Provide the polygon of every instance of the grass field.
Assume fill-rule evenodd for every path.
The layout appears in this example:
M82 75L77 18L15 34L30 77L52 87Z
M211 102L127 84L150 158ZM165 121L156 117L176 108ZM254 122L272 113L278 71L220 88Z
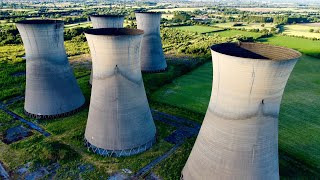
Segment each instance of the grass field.
M176 106L185 109L200 113L205 113L208 104L211 91L212 69L212 63L207 63L185 75L175 80L170 84L161 88L161 89L157 91L151 95L151 100L154 101L167 104Z
M227 37L240 36L240 35L248 37L253 37L255 39L259 38L262 34L263 33L251 32L236 30L225 30L227 31L224 31L209 33L211 35L218 35L223 37Z
M203 26L196 25L194 26L183 26L173 27L173 28L186 31L193 32L204 33L208 33L218 31L224 30L221 28L217 28L213 27Z
M161 17L169 20L173 18L174 16L174 14L163 13L161 16Z
M78 23L65 25L65 29L68 29L78 27L92 27L92 26L91 22L84 22L82 23Z
M282 33L287 35L300 36L308 37L312 38L316 38L320 39L320 33L310 32L309 31L310 29L314 29L314 31L319 30L320 30L320 27L315 25L316 26L312 26L312 23L308 23L310 24L299 24L287 25L283 26L283 31Z
M61 179L106 179L109 175L127 168L135 172L169 149L174 145L162 140L176 129L163 123L156 121L158 136L157 144L148 152L128 158L107 158L99 156L87 151L83 144L83 137L88 111L88 107L73 116L47 121L39 121L40 126L51 133L51 137L45 138L34 130L34 135L11 145L6 145L0 141L0 160L11 170L28 162L32 162L32 167L36 168L39 164L44 166L53 162L57 162L61 165L56 178ZM320 174L310 174L309 168L320 172L320 90L320 59L304 55L302 59L296 66L289 80L282 102L279 126L280 173L282 178L298 178L302 177L312 178ZM143 75L146 90L151 108L174 115L190 119L201 123L207 108L211 91L212 71L212 65L210 61L197 68L195 68L207 60L205 58L181 57L167 57L169 67L167 72ZM14 77L10 74L25 70L24 50L22 44L13 46L0 46L0 86L5 88L0 89L0 101L4 101L19 95L23 95L25 76ZM90 58L87 44L83 42L66 41L65 46L79 84L88 102L90 98L90 90L88 83L90 68L88 62ZM196 138L191 138L185 143L172 155L167 159L154 167L152 171L163 179L179 179L181 171L187 159ZM262 42L291 47L297 49L306 54L320 57L320 41L314 41L305 39L279 36L258 39ZM4 130L20 123L12 120L7 114L0 112L0 137ZM235 30L212 33L225 37L241 35L257 38L262 34ZM23 113L23 100L9 106L9 109L26 118ZM82 173L79 170L79 165L90 164L94 166L94 170ZM197 27L180 27L181 28L193 28L194 32L208 31L203 26ZM36 123L34 119L27 119Z
M303 56L301 60L296 66L288 82L281 107L279 127L279 149L283 151L298 160L317 169L320 163L320 135L319 131L320 123L320 60L309 56ZM206 111L210 96L211 91L212 73L212 63L208 63L193 71L175 80L169 85L163 87L151 95L151 100L196 112L204 114Z
M150 11L157 12L173 12L180 11L184 11L188 12L189 11L193 11L201 9L202 8L174 8L170 9L153 9Z
M238 36L240 35L248 37L252 37L255 39L259 38L262 34L263 33L251 32L244 31L238 30L223 30L223 28L210 27L206 26L199 26L195 25L197 26L184 26L172 27L176 29L192 32L205 33L206 33L210 35L218 35L224 37L229 37Z
M135 156L124 158L108 158L100 156L88 151L83 143L84 132L88 114L88 107L73 116L46 121L39 121L26 117L23 112L23 107L24 101L20 100L7 108L32 122L37 122L40 126L52 135L46 138L38 132L33 130L33 135L21 141L8 145L5 144L0 141L0 160L6 168L12 171L11 174L17 179L17 174L12 172L17 168L27 163L31 163L31 170L41 167L45 167L54 163L59 163L60 168L54 178L61 179L76 179L80 178L89 179L106 179L112 174L123 171L121 169L129 169L134 172L142 168L156 158L168 151L174 145L165 141L164 138L171 134L176 128L155 120L158 140L156 145L146 152ZM14 46L0 46L0 70L1 68L0 85L5 88L0 89L0 101L6 102L10 98L23 95L24 91L25 76L12 77L11 74L16 72L25 71L25 60L21 58L24 54L23 45L16 45ZM193 69L204 60L184 57L184 58L167 57L169 68L167 72L152 74L144 74L144 79L146 91L150 93L179 76ZM87 49L86 43L66 41L65 44L72 65L79 84L86 98L89 103L91 89L88 85L90 71L90 67L87 62L90 56L86 55ZM2 111L0 111L0 139L8 128L18 125L24 124L19 121L14 119ZM81 172L78 167L89 164L94 168L88 172ZM167 108L164 106L151 105L151 107L169 113L172 108ZM175 163L181 166L186 162L179 159ZM171 176L173 171L178 174L181 169L171 169ZM163 179L170 179L169 175Z
M70 117L63 118L47 121L41 121L39 122L42 127L52 134L49 138L45 138L37 132L32 136L23 141L12 144L8 146L0 142L0 152L1 150L0 158L10 170L15 168L30 161L35 168L37 164L46 165L52 162L58 162L61 166L61 171L55 176L61 178L77 178L77 164L92 164L95 169L93 172L83 175L83 178L105 178L116 172L120 171L124 168L127 168L135 172L150 162L155 158L169 150L173 145L163 140L163 138L169 135L175 129L160 122L156 122L159 141L157 143L151 150L141 154L126 158L110 158L102 157L91 152L88 152L86 148L83 144L83 137L87 119L88 111L88 106L86 109ZM90 92L91 90L88 85L89 76L77 80L88 102L90 98ZM23 115L23 101L18 102L9 106L9 109L32 121L32 119L28 118ZM76 172L73 176L67 173L68 169Z
M310 9L312 8L307 9L299 8L294 8L290 7L286 8L280 8L276 7L278 8L236 8L242 11L259 12L290 12L288 11L293 12L301 12L299 13L306 12L317 12L317 10L315 9Z
M274 36L269 38L265 38L259 39L260 42L264 42L276 45L283 46L284 46L295 49L305 54L315 57L320 58L320 41L317 41L306 39L294 37L280 36Z
M250 23L250 24L243 22L243 25L241 26L233 26L234 24L234 22L230 22L226 23L217 23L213 25L218 27L225 28L230 28L243 29L241 28L250 29L261 29L259 30L266 29L270 29L275 26L274 24L270 23ZM260 25L264 24L265 26L263 27Z

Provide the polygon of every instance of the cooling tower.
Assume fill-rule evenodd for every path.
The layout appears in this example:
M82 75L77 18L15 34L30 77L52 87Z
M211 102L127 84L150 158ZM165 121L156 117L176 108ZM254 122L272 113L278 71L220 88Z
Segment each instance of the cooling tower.
M45 119L60 117L68 115L77 111L84 104L85 99L81 91L73 74L73 71L68 61L64 46L64 42L63 33L64 25L62 21L50 20L25 20L17 23L16 25L23 41L26 53L26 80L25 103L24 107L27 115L38 118Z
M142 42L141 53L141 68L143 72L160 72L166 70L167 66L162 47L162 44L160 34L160 27L161 13L155 12L136 12L137 28L140 29L144 30L144 34Z
M107 28L105 29L92 29L87 31L86 34L93 62L93 75L91 99L89 112L85 135L86 144L89 149L96 153L106 156L130 156L147 150L154 144L156 131L155 125L151 114L146 95L143 82L140 65L140 52L141 42L143 34L142 30L118 28Z
M95 28L123 28L124 20L124 16L118 15L91 15L90 18L94 29ZM91 73L89 83L92 84L92 70Z
M124 20L124 16L120 15L91 15L90 18L94 29L95 28L123 28Z
M226 44L215 45L211 47L213 67L213 80L211 97L208 109L198 136L194 146L186 164L182 172L182 179L186 180L209 179L237 179L250 180L257 179L262 180L279 179L278 150L278 118L281 100L288 79L293 68L301 54L291 49L263 44L251 43L224 43Z

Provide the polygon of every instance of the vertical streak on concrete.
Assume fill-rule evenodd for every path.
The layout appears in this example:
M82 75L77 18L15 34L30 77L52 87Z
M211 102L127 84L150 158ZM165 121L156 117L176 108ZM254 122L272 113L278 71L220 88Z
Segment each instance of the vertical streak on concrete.
M124 20L124 16L120 15L91 15L90 17L92 24L93 28L123 28ZM89 82L92 86L92 70L91 73Z
M16 25L23 41L26 53L26 81L25 104L25 110L27 115L34 116L41 118L52 118L69 114L79 109L84 104L85 99L79 87L73 74L73 71L68 61L64 46L63 30L64 28L62 21L48 20L28 20L18 22Z
M156 130L150 110L144 87L139 60L140 60L140 50L143 31L139 30L118 28L107 28L105 29L92 29L87 31L86 34L93 62L93 77L91 99L89 112L85 135L88 148L99 154L109 156L127 156L139 153L148 149L154 144ZM96 51L92 51L94 46Z
M194 146L186 164L182 172L182 178L186 180L207 179L237 179L250 180L257 179L261 180L279 179L278 150L278 116L282 97L287 81L294 66L301 54L291 49L263 44L251 43L227 43L223 44L211 46L213 67L213 80L211 97L208 109L200 131Z
M167 67L166 61L164 56L160 34L160 27L161 13L153 12L136 12L137 28L140 29L144 30L144 36L142 41L141 54L141 70L144 72L160 72L166 69Z

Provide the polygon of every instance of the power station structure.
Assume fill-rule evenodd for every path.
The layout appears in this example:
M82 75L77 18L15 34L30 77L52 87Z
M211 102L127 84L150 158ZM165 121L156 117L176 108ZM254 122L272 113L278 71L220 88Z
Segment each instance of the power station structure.
M161 72L167 69L167 65L163 51L161 39L160 34L160 27L161 13L157 12L135 12L137 24L137 28L140 29L144 30L144 34L142 42L141 51L141 70L144 72Z
M87 147L95 153L106 156L130 156L147 150L155 143L156 128L151 113L146 95L141 72L140 59L141 42L143 35L143 31L135 29L113 28L105 28L103 29L89 29L85 34L88 41L93 63L93 75L91 99L87 124L85 134L85 139Z
M94 29L99 28L123 28L124 20L124 16L122 15L91 15L90 17L92 24L92 25ZM92 86L92 70L91 73L89 82Z
M26 53L26 79L25 102L24 108L26 114L32 117L43 119L49 119L69 115L79 110L85 102L85 99L80 89L74 76L73 71L69 63L64 46L64 39L63 35L64 25L62 21L52 20L25 20L17 23L16 25L22 38Z
M92 24L93 28L123 28L124 20L124 16L122 15L91 15L90 17Z
M286 48L264 44L254 43L225 43L211 46L213 69L213 77L211 99L200 131L191 153L182 172L182 179L186 180L207 179L260 179L262 180L279 179L278 146L278 118L281 100L289 76L301 54L299 52Z

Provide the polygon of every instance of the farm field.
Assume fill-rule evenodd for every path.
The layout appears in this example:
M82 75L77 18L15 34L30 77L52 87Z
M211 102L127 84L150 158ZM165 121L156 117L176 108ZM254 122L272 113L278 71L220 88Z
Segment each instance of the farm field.
M286 35L301 36L312 38L316 38L320 39L320 32L311 32L308 30L313 29L314 29L314 31L320 30L320 27L316 25L314 26L312 26L312 23L307 23L309 24L300 24L286 25L282 27L283 31L282 33Z
M259 38L260 36L261 38L262 33L252 32L243 31L237 30L225 30L227 31L223 31L217 32L209 33L209 35L218 35L224 37L230 37L242 35L243 36L249 37L253 37L255 39Z
M288 82L283 98L279 120L279 150L285 154L319 171L317 166L320 162L320 134L318 133L320 125L320 111L318 107L320 106L320 61L319 59L304 55L297 64ZM175 80L170 84L161 88L152 94L151 100L176 107L185 109L189 111L205 114L209 101L211 91L212 73L212 63L207 63L199 68ZM281 172L282 176L286 176L287 168L282 167Z
M213 27L203 26L196 25L194 26L184 26L172 27L176 29L192 32L203 33L208 33L218 31L224 30L221 28L217 28Z
M276 36L274 36L267 38L263 38L259 39L260 42L264 42L276 45L283 46L284 46L295 49L305 54L315 57L320 58L320 53L319 49L320 45L320 41L317 41L306 39L295 37L291 37L275 35Z
M0 26L10 25L14 25L14 23L8 23L4 20L0 20Z
M272 23L253 23L247 24L249 23L243 23L243 25L241 26L233 26L234 24L234 22L230 22L226 23L218 23L214 24L214 26L222 28L230 28L243 29L241 28L250 29L260 29L258 30L266 29L270 30L273 26L274 27L276 26ZM264 27L260 26L263 24L264 24Z
M317 10L315 9L309 9L297 8L289 7L287 8L236 8L239 9L241 11L258 12L301 12L299 13L306 12L317 12Z
M259 38L262 34L263 33L251 32L244 31L238 30L224 30L221 28L212 27L202 26L180 26L176 27L173 27L173 28L186 31L192 32L205 33L211 35L218 35L224 37L231 37L241 35L248 37L252 37L255 39Z
M169 9L153 9L150 11L157 12L170 12L183 11L187 11L185 12L189 11L193 11L201 9L202 8L173 8Z
M77 23L65 25L65 29L69 29L77 27L92 27L92 26L91 22L84 22L82 23Z
M169 20L173 18L174 16L174 14L172 14L162 13L162 16L161 17Z

